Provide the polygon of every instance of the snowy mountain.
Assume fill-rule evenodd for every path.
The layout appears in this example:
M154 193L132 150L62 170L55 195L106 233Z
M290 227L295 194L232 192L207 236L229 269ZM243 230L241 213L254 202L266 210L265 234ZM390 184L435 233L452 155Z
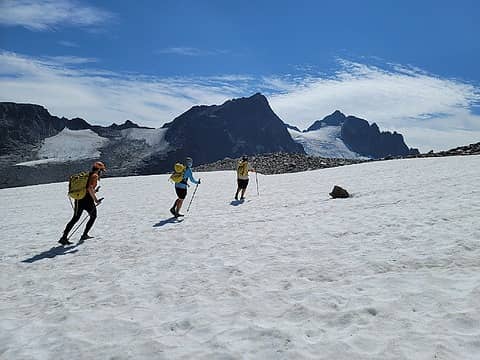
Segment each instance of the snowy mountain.
M184 222L174 222L167 211L176 196L165 175L110 178L101 181L104 202L98 208L98 219L91 233L96 238L61 249L56 242L72 212L65 195L67 184L63 183L0 190L0 249L0 358L5 359L221 359L240 358L265 359L478 359L480 348L480 305L479 244L480 190L473 186L480 176L480 156L381 161L293 174L259 176L260 197L256 195L255 181L252 177L244 204L231 203L235 188L235 174L231 171L194 174L203 180ZM336 183L354 195L351 199L333 200L327 195ZM192 187L185 204L192 198ZM78 232L71 240L78 241Z
M0 187L19 186L65 180L70 174L90 168L92 160L100 158L108 164L109 176L125 176L139 174L154 174L170 172L174 163L182 160L187 156L194 156L196 165L215 161L228 157L236 157L246 154L256 154L277 152L294 153L304 153L303 147L294 142L282 122L270 107L266 98L259 93L250 97L230 100L221 105L203 106L193 107L160 129L141 127L129 120L120 125L115 124L105 127L90 124L81 118L69 119L52 116L41 106L28 104L0 103L0 129L2 135L0 145Z
M392 156L406 156L419 154L418 150L409 148L405 143L402 135L395 132L381 131L375 123L371 125L365 120L352 116L346 116L338 110L323 119L316 121L306 130L302 132L299 129L286 124L288 130L295 141L303 146L307 154L317 156L328 157L351 158L372 158L377 159Z

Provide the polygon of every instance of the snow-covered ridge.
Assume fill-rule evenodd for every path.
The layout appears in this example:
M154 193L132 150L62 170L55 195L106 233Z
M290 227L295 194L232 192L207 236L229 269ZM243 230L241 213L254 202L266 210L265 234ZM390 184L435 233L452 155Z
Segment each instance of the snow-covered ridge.
M68 184L62 183L0 190L0 357L7 359L208 359L231 358L273 359L417 359L474 360L480 352L480 227L480 189L474 186L480 177L480 156L382 161L294 174L259 176L260 197L256 195L255 177L251 178L245 204L231 203L235 188L235 171L194 174L202 179L189 213L181 224L172 221L168 211L176 195L166 175L103 179L99 195L106 199L98 209L98 219L91 233L96 238L60 250L55 244L72 211L64 196ZM354 197L332 201L327 194L335 183L346 188ZM193 192L191 187L185 205L190 201ZM79 232L71 240L78 241Z
M32 166L45 163L54 162L63 162L87 159L94 159L100 156L99 149L107 144L109 140L107 138L101 137L90 129L82 130L71 130L65 127L61 132L54 136L45 139L37 154L38 160L30 161L17 164L17 165Z
M341 126L325 126L320 129L306 132L299 132L290 128L287 129L294 141L302 145L305 151L308 155L332 158L366 159L365 158L356 153L349 150L340 137Z

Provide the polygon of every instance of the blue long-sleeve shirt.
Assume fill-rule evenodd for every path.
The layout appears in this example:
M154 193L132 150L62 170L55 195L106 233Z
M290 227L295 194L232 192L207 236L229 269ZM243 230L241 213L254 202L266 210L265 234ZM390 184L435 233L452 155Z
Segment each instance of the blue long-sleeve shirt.
M187 168L184 173L183 180L184 181L175 184L175 187L185 189L187 189L188 185L188 180L195 184L199 184L199 181L194 178L193 175L192 171L190 167L187 167Z

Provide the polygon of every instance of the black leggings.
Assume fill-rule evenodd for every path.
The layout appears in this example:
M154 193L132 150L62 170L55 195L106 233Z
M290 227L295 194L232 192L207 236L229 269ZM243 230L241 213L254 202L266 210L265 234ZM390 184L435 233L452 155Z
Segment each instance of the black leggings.
M74 213L72 218L66 226L64 232L64 236L67 236L75 224L80 219L83 212L85 210L87 211L90 217L87 223L83 234L86 236L93 225L96 219L97 215L97 210L94 201L88 193L83 199L79 200L75 200Z

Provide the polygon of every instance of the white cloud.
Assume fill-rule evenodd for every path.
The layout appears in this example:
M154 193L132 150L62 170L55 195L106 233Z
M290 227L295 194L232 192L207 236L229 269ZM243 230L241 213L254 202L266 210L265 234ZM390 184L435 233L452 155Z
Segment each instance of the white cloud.
M28 0L2 0L0 3L0 24L8 26L22 26L30 30L41 31L50 30L62 25L85 27L97 26L106 22L114 18L113 14L107 11L94 7L82 5L76 1L72 0L46 0L42 1Z
M171 47L167 48L161 49L155 52L158 54L168 54L186 56L193 56L191 57L200 56L208 56L224 54L228 53L228 51L215 49L216 50L209 50L201 49L190 47Z
M59 43L57 44L67 47L76 48L80 46L76 43L71 41L66 40L62 40L57 42Z
M230 80L201 78L157 78L138 75L116 73L94 69L87 69L75 67L78 63L84 64L87 59L71 57L41 58L33 58L3 51L0 55L0 101L28 102L44 105L53 115L72 117L81 117L90 122L104 125L129 119L144 125L158 127L179 115L194 105L221 103L233 97L242 96L245 90L241 83L243 78L239 77L235 86Z
M157 78L134 74L124 74L93 68L91 63L96 60L69 56L42 58L33 58L9 52L0 52L0 101L30 102L43 105L53 114L60 116L81 117L90 122L104 125L129 119L144 125L158 127L179 115L194 105L209 104L219 104L231 98L251 95L259 90L266 94L274 110L284 121L303 128L338 109L347 114L364 118L379 125L382 130L395 130L404 134L408 145L426 151L431 149L440 150L480 141L480 116L472 113L472 108L480 100L479 89L470 84L454 80L438 78L415 69L395 66L385 69L344 61L339 71L332 76L268 77L261 78L240 74L206 77Z
M396 65L386 69L342 60L340 70L332 77L310 77L302 81L291 81L282 78L271 80L279 93L270 95L270 101L273 109L285 121L303 128L308 127L314 121L320 119L338 109L349 115L354 115L377 123L381 129L395 130L404 134L408 145L426 150L433 148L437 150L464 144L466 142L480 141L480 116L471 113L472 107L480 101L480 93L479 88L464 82L436 77L419 70Z

